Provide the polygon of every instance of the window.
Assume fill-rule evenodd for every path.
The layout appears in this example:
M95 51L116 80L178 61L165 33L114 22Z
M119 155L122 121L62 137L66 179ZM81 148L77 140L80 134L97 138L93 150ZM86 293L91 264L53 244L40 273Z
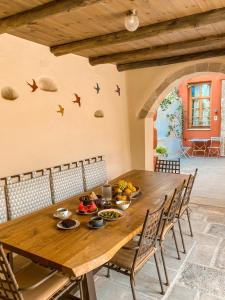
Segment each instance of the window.
M198 83L190 84L189 87L189 97L190 101L189 112L189 127L192 128L206 128L210 127L210 103L211 87L211 83L209 82L201 82L203 83Z

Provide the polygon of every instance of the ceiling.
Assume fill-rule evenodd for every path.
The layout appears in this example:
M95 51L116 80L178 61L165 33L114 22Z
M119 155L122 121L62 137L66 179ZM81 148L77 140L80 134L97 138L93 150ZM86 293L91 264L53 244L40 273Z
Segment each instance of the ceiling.
M91 64L108 63L131 65L132 70L132 63L142 61L157 61L168 61L164 58L177 57L184 56L188 58L189 54L204 52L218 55L220 49L225 49L225 0L123 0L57 0L53 1L41 0L2 0L0 4L0 33L4 32L51 47L51 51L56 55L71 53L90 58ZM141 27L134 33L127 32L124 27L124 19L126 12L133 8L137 9ZM218 15L213 16L211 12ZM172 20L170 23L166 22Z

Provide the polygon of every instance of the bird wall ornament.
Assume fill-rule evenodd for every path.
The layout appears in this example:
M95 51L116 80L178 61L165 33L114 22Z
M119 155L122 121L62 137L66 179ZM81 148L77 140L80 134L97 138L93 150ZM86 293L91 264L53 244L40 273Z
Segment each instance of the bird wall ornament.
M78 96L78 94L74 93L74 95L76 98L77 99L72 101L73 103L77 103L79 106L80 108L81 104L81 97Z
M120 95L120 90L121 92L119 85L117 83L115 92L118 93L119 97Z
M96 83L96 86L94 88L96 91L98 95L100 91L100 87L98 83Z
M58 105L59 108L60 109L55 112L60 113L63 117L64 113L64 107L62 105Z
M32 88L31 92L35 92L38 88L38 87L35 80L33 78L32 80L32 84L31 84L27 82L27 86L28 85Z

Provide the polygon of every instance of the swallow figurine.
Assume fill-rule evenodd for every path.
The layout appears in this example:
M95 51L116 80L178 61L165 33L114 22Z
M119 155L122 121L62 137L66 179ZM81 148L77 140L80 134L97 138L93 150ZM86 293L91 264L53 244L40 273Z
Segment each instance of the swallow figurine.
M95 84L97 85L93 88L97 91L97 94L99 94L100 88L98 83Z
M59 109L58 111L57 109L57 113L61 113L62 117L64 114L64 107L60 105L58 105Z
M73 101L73 103L77 103L79 106L80 108L81 104L81 97L77 96L79 95L75 93L74 96L75 94L76 100Z
M38 87L35 80L33 78L32 81L34 83L31 84L27 82L27 83L32 89L31 93L32 92L35 92L38 88Z
M120 95L120 88L118 84L117 83L115 92L118 93L119 97Z

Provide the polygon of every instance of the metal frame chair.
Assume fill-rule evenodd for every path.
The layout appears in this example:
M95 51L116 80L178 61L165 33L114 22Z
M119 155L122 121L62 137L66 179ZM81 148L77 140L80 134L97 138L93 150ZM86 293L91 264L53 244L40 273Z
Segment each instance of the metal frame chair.
M169 281L164 255L164 249L163 242L164 242L169 231L172 230L174 240L177 253L179 261L181 259L178 246L175 232L174 228L175 222L176 213L181 204L182 195L184 188L185 184L185 180L179 187L175 189L171 197L165 196L164 209L163 224L158 238L159 240L159 244L161 252L162 261L164 269L166 280L166 285L169 285Z
M121 273L130 277L130 282L132 291L133 299L136 300L135 289L134 291L135 277L136 273L140 270L149 259L153 256L155 261L156 267L161 289L161 294L165 294L163 287L158 261L156 255L157 249L156 245L163 214L163 205L162 207L156 211L152 213L148 210L147 211L142 232L139 240L137 241L132 240L123 247L111 260L106 266L108 269L108 273L107 277L110 277L110 269Z
M178 224L181 238L183 248L183 252L186 253L186 250L183 236L181 224L180 220L181 220L185 212L187 215L190 232L191 237L193 237L193 233L191 224L190 215L190 210L189 206L190 198L195 180L197 175L198 169L196 169L194 175L190 174L189 178L188 179L187 184L184 191L180 207L176 214L176 219L178 220Z
M179 158L176 160L175 160L157 159L159 158L156 159L155 168L155 172L171 173L180 174L180 158Z
M27 274L26 273L27 269L25 268L19 272L14 274L10 265L8 261L2 245L0 245L0 299L9 300L24 300L37 299L35 295L38 295L38 299L40 299L40 290L41 286L46 285L45 288L47 288L46 296L42 298L43 300L52 299L57 299L61 296L68 293L79 283L81 287L82 277L78 279L66 277L59 274L57 270L50 270L33 263L29 264L38 268L35 273L34 269L33 272L37 277L37 272L40 271L40 273L47 273L43 276L41 275L39 280L30 285L24 287L20 287L18 281L19 278L23 278L22 274L23 270L26 278ZM54 285L54 279L58 281L60 276L60 282L59 280L58 285ZM84 294L81 291L81 300ZM29 275L28 281L29 283L31 279ZM23 279L23 284L27 281ZM59 277L56 279L57 275ZM73 299L78 299L77 297Z
M211 137L210 140L210 146L208 146L208 156L210 157L212 155L216 154L218 159L220 156L221 150L222 138L220 137Z
M181 138L179 141L179 156L182 157L182 156L186 158L190 158L190 156L188 152L190 149L191 151L191 147L189 146L183 146L183 143Z

